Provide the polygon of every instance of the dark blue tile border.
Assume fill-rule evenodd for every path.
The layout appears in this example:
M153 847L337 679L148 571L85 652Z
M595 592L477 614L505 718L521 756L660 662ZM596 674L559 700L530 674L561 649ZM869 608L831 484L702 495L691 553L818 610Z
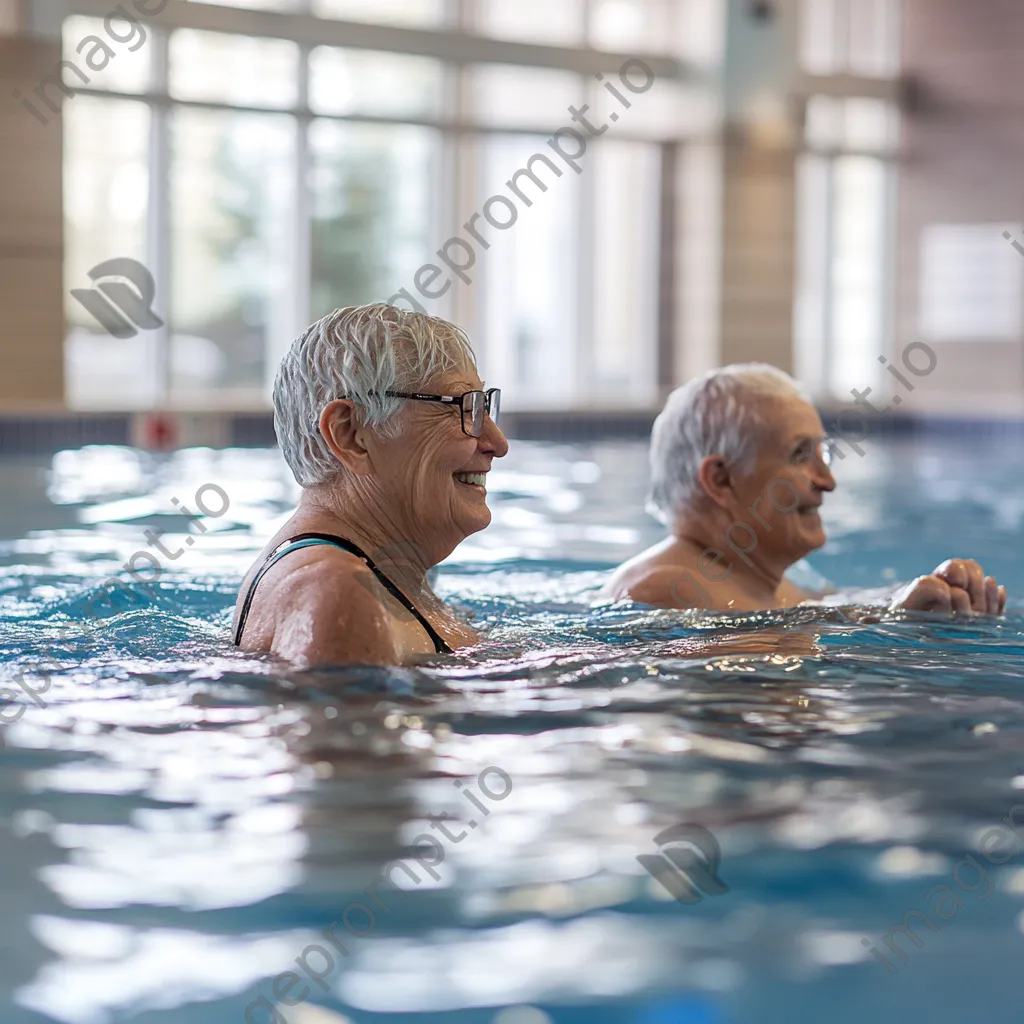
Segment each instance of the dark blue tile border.
M615 439L640 439L645 440L649 437L656 413L649 411L627 412L594 412L584 411L573 413L547 412L507 412L502 414L501 421L502 428L506 435L515 439L566 442Z
M863 418L866 425L868 439L879 437L964 439L989 440L1015 440L1024 438L1024 419L1001 419L959 418L951 416L879 415L865 414ZM848 409L823 409L819 411L828 434L836 434L836 429L830 429L840 412L845 414L843 423L851 437L855 437L857 432L862 429L855 413Z
M0 416L0 455L49 453L96 444L130 445L132 436L132 415L118 414L27 416ZM546 412L506 412L501 423L507 435L512 438L566 443L599 440L647 440L656 413L652 411L608 412L587 411L572 413ZM863 416L868 438L933 438L1000 441L1024 439L1024 419L996 420L877 415ZM276 443L271 413L221 414L227 422L226 436L230 447L274 447ZM854 438L864 427L847 409L848 416L842 421L847 433ZM822 419L829 434L836 434L829 426L843 409L821 409Z
M273 414L238 414L230 417L228 436L232 447L275 447L277 443L273 425Z
M89 445L125 445L129 443L129 417L124 415L101 415L97 416L0 417L0 454L22 454L51 453L64 449L80 448Z

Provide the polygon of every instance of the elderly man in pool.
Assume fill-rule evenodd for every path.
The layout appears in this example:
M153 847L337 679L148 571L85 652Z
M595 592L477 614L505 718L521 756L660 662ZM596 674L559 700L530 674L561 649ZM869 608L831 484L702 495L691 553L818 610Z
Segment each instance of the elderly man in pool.
M825 596L804 592L785 577L788 568L827 541L819 513L825 495L835 489L826 437L818 414L792 378L767 364L741 364L715 370L673 392L653 428L650 452L652 481L648 507L669 529L669 537L616 569L602 596L662 607L744 611L788 607ZM953 558L885 598L891 608L926 611L1002 614L1007 592L973 560Z
M236 607L233 639L243 650L275 654L301 666L348 663L399 664L475 642L475 634L431 590L426 573L469 535L487 527L491 517L486 501L486 477L494 458L506 455L508 443L496 424L500 392L483 389L469 341L460 329L444 320L378 303L335 311L310 326L283 357L274 387L275 428L284 457L302 490L297 510L273 538L243 581Z

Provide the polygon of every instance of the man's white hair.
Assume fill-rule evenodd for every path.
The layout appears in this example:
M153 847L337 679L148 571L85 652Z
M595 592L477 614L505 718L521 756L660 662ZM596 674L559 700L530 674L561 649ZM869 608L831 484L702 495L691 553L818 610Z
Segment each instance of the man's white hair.
M711 371L673 391L653 426L650 448L651 485L646 510L668 526L681 511L695 511L700 509L704 494L698 476L701 463L707 456L718 455L744 473L755 469L759 450L771 428L771 411L767 400L796 397L809 402L808 396L794 379L779 369L764 363L731 364Z
M281 450L298 483L304 487L322 483L338 473L341 466L319 433L319 418L326 405L337 398L348 398L357 404L362 423L391 438L400 432L399 414L404 400L385 396L387 390L422 391L438 374L475 366L475 358L469 339L459 327L442 319L380 303L335 310L309 326L292 344L280 363L273 390L274 426Z

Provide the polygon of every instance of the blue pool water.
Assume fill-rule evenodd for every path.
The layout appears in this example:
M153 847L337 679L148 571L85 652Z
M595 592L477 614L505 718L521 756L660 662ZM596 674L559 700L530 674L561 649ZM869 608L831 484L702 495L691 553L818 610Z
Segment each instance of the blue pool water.
M950 555L975 556L1010 589L1010 614L1000 621L892 617L862 628L834 609L736 617L588 607L605 571L660 535L643 513L644 445L517 446L491 478L494 525L466 543L443 569L438 588L483 625L488 643L424 669L292 674L231 650L226 633L238 581L296 495L275 452L189 450L165 457L106 447L0 462L0 684L11 687L0 732L0 843L5 913L0 931L0 1022L195 1024L384 1022L709 1024L1020 1021L1018 971L1024 951L1024 842L990 832L1024 796L1023 604L1024 455L1010 445L873 443L864 459L839 465L840 488L824 505L832 541L803 568L848 587L870 587L922 574ZM720 845L724 894L676 903L635 858L657 852L653 836L678 823L706 828ZM153 589L109 590L102 583L138 551L134 566L163 573ZM192 526L171 503L221 509L208 483L223 491L229 508ZM902 960L882 939L909 912L920 943L894 932ZM378 884L384 870L405 893Z

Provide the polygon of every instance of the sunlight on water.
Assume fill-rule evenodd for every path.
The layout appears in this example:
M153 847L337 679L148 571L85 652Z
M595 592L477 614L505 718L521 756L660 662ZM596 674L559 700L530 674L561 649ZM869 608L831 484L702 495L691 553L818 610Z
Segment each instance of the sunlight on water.
M857 588L912 578L951 555L974 556L1009 586L1012 613L998 621L891 615L861 627L841 608L727 615L591 605L607 569L660 536L643 511L643 445L519 446L490 480L493 527L467 541L442 569L437 589L483 627L485 643L416 668L295 672L233 650L226 634L238 581L298 493L275 452L190 450L163 457L110 447L0 463L0 486L13 497L0 520L2 743L6 916L0 982L18 1020L236 1022L310 1024L387 1018L541 1024L547 1021L860 1022L864 1004L835 997L850 986L937 1022L969 1020L955 1000L922 996L950 958L967 949L990 996L1014 976L1005 961L1019 952L1024 852L1010 853L989 900L959 892L964 909L900 959L881 940L935 886L952 884L954 868L1017 803L1024 764L1021 671L1024 562L1014 537L1024 509L1024 466L1018 454L879 447L846 469L825 508L831 544L796 571ZM707 830L720 847L724 894L678 903L636 858L658 852L654 836L679 823ZM153 584L104 585L127 563ZM900 968L896 978L868 948L873 942ZM184 516L212 508L199 528Z

